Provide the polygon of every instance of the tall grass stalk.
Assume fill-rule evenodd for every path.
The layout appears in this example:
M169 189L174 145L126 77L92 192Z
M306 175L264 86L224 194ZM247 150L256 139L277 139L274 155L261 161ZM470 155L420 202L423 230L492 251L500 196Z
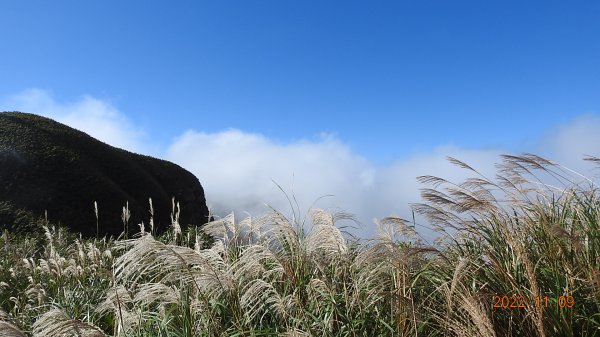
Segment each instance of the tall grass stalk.
M469 165L453 157L448 160L474 176L458 183L431 176L421 176L423 202L411 206L424 220L424 224L394 216L378 219L376 236L368 240L353 241L340 230L339 221L349 217L313 208L308 219L300 220L296 209L291 220L276 210L259 217L237 220L233 214L182 233L178 221L180 209L173 198L171 230L157 237L153 228L154 209L150 200L150 231L129 239L128 230L128 205L123 208L124 238L117 240L84 240L48 225L40 237L24 237L4 232L0 238L0 249L6 257L0 261L0 336L55 336L392 336L600 336L600 200L594 182L542 157L527 154L519 156L504 155L493 180ZM414 227L428 227L439 232L439 239L430 244ZM514 309L509 306L511 297L517 298Z

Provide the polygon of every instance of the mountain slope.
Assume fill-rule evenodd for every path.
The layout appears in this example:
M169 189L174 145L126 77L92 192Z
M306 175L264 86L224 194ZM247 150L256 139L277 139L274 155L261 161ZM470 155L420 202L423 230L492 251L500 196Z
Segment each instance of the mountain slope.
M202 186L193 174L170 162L129 152L106 144L91 137L85 133L41 116L17 112L0 112L0 202L5 204L4 208L40 216L47 212L49 221L62 224L86 236L96 235L96 218L94 212L94 200L99 204L99 235L119 235L124 227L121 218L122 208L128 201L130 213L129 228L131 232L139 231L138 224L143 221L147 226L150 217L148 199L152 198L154 209L154 222L159 231L166 229L171 223L172 198L179 202L181 207L180 223L183 227L188 224L203 225L209 215ZM15 227L10 221L15 217L0 211L0 227Z

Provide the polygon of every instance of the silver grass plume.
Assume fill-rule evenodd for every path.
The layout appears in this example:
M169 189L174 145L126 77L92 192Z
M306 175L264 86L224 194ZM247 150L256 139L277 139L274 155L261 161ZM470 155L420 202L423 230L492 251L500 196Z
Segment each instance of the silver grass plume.
M38 318L33 325L33 337L40 337L104 337L106 336L100 328L92 324L83 322L77 319L73 319L69 317L60 309L52 309L45 313Z
M16 326L8 322L4 321L0 321L0 337L26 337L26 334L23 332Z

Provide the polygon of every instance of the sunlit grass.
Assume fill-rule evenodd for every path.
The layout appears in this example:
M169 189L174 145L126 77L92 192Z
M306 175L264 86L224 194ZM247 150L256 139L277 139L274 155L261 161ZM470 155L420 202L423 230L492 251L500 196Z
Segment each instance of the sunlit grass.
M474 173L472 178L456 183L429 176L418 177L422 183L433 185L423 190L423 203L413 205L413 209L424 217L429 227L438 230L442 239L428 244L415 233L413 223L394 217L380 219L376 236L366 241L348 240L335 224L348 215L312 210L307 224L276 211L260 217L236 221L233 215L181 233L175 211L172 230L158 238L147 232L132 239L81 239L63 230L47 226L42 236L24 236L5 232L0 238L0 336L251 336L600 336L600 203L595 185L563 168L536 155L504 156L494 180L484 177L468 165L450 157L451 162Z

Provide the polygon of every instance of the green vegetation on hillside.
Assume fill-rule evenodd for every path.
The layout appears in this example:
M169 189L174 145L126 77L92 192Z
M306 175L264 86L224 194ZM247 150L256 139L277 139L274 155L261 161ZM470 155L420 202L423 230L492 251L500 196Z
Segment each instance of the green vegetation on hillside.
M82 132L50 119L38 115L16 112L0 112L0 202L10 203L5 208L0 207L0 230L4 228L19 228L20 223L8 224L12 219L23 215L14 212L24 212L35 218L46 217L53 222L60 223L85 237L111 235L117 236L124 229L120 219L122 207L127 205L130 212L129 233L137 232L139 223L148 219L148 199L152 199L155 208L154 223L157 231L162 232L170 226L170 211L173 197L181 206L181 226L201 225L207 222L208 212L203 189L197 178L191 173L171 162L129 152L106 144ZM99 217L94 215L94 201L98 205Z
M410 223L396 217L381 219L377 236L367 241L348 241L335 225L339 217L321 210L312 210L308 228L275 211L262 217L236 221L232 215L180 234L170 232L157 238L147 233L130 240L83 240L61 230L48 228L42 237L27 237L6 232L0 237L0 335L29 336L451 336L600 336L600 202L596 186L590 181L582 186L567 178L569 171L534 155L503 156L498 179L491 181L455 158L450 161L472 172L474 177L457 184L430 175L418 178L433 188L423 190L424 202L413 207L445 236L432 245L421 240ZM533 173L554 179L551 184L542 184Z

